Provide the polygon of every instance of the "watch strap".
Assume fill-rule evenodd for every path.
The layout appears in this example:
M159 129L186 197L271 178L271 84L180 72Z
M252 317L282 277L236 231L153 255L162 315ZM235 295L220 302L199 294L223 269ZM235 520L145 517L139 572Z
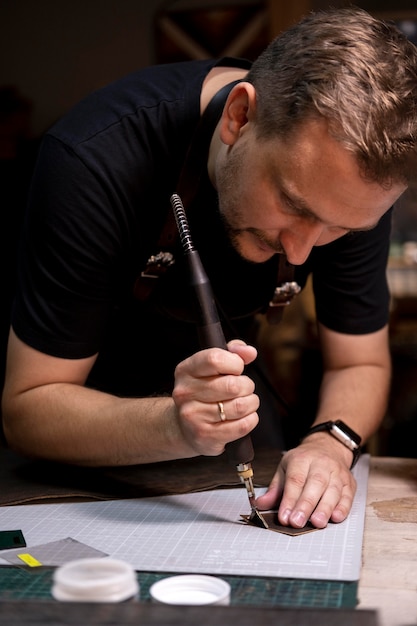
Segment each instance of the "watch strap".
M303 438L317 432L327 432L336 439L344 446L351 450L353 457L352 463L350 469L352 469L356 464L359 458L361 451L361 437L346 424L341 420L334 421L329 421L318 424L309 429Z

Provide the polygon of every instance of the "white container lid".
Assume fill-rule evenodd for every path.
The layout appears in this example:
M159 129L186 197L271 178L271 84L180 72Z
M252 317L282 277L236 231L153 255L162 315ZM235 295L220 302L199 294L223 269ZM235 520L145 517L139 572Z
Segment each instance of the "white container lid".
M136 596L140 592L135 570L127 563L119 559L105 558L89 558L73 560L55 570L53 577L52 595L56 599L62 601L91 602L120 602Z
M222 579L207 575L180 575L162 579L152 585L150 589L150 594L153 601L160 603L175 605L228 605L230 602L230 597L231 589L229 584Z

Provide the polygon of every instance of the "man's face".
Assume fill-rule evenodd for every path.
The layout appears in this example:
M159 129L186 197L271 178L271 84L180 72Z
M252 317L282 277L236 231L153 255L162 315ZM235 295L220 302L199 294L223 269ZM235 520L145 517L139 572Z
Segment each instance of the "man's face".
M303 125L291 140L274 139L268 142L256 142L253 126L249 123L242 127L237 141L229 146L223 145L216 163L215 180L219 196L220 210L234 246L243 257L254 262L264 262L276 253L285 253L292 264L302 264L310 254L312 247L327 244L349 232L372 229L403 192L406 186L398 183L386 188L364 179L352 154L328 134L326 121L310 120Z

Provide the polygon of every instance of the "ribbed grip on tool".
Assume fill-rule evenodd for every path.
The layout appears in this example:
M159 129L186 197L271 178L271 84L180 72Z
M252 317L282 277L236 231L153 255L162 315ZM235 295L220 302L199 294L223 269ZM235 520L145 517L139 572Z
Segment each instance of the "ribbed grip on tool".
M172 194L171 202L185 255L188 263L190 278L190 284L194 291L198 308L199 327L198 329L200 346L202 349L216 347L227 349L227 345L221 325L210 282L203 266L199 255L193 244L190 233L186 214L181 199L177 194ZM226 445L227 456L231 463L236 466L243 463L249 463L255 458L251 437L247 435Z

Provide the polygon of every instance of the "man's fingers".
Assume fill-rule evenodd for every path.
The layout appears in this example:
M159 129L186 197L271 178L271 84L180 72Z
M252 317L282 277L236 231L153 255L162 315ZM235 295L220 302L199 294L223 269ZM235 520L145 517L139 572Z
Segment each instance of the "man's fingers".
M336 468L329 473L324 468L309 472L301 491L297 480L295 488L288 476L283 499L280 506L278 517L281 522L296 527L303 527L309 521L318 528L324 528L331 518L335 521L343 521L350 510L355 490L355 482L350 473Z

